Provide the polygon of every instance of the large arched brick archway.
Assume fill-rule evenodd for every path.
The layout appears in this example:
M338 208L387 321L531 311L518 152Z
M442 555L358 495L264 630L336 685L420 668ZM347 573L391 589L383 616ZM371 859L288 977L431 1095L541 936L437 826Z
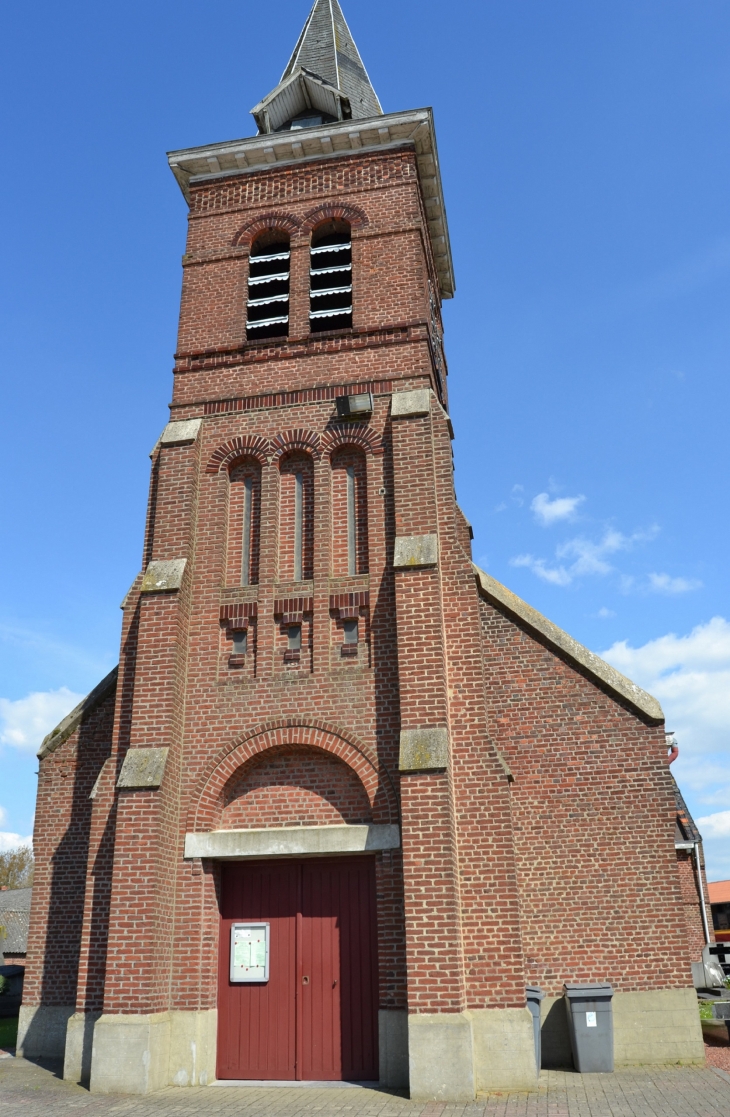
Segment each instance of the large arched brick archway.
M217 828L223 807L226 789L233 777L253 758L272 748L278 749L287 745L320 750L337 757L356 773L362 784L372 808L374 821L378 823L399 823L399 804L392 778L372 750L337 728L323 723L305 724L290 720L272 723L255 728L233 741L219 753L202 777L194 794L187 820L187 832L206 832Z

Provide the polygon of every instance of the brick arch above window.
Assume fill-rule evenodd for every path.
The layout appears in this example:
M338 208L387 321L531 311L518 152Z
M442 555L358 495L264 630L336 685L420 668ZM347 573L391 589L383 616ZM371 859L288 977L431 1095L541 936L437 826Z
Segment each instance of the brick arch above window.
M273 230L280 230L293 237L300 228L301 224L300 220L292 214L280 211L274 211L257 216L242 226L236 233L231 242L233 246L244 247L250 247L252 243L259 234Z
M371 428L366 426L344 425L333 425L327 429L321 440L321 453L324 458L329 458L338 450L344 447L351 447L375 454L383 454L385 449L385 444L382 438Z
M225 469L229 469L232 464L240 458L245 457L253 458L262 466L268 464L271 447L269 441L261 436L251 435L235 437L219 447L211 456L206 467L206 474L215 474Z
M320 458L320 437L317 433L301 429L293 429L281 433L271 440L270 446L273 461L278 463L284 455L297 451L308 453L316 459Z
M348 222L353 230L364 228L369 224L369 219L365 211L355 206L338 203L329 203L317 207L306 214L303 218L301 224L301 234L309 234L319 225L326 221L334 219Z
M319 722L311 723L290 719L263 724L234 739L216 756L203 775L192 798L186 829L190 832L205 832L217 828L225 805L226 793L233 779L251 759L270 749L280 749L284 746L318 749L337 757L350 767L360 779L373 811L373 818L376 823L400 823L398 798L393 779L374 751L351 735L335 726Z

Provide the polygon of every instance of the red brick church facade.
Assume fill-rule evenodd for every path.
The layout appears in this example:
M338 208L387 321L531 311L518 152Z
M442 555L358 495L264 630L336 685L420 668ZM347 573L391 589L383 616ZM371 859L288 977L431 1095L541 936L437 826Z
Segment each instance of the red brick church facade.
M535 1086L537 1070L525 986L542 986L544 1061L558 1065L567 1058L563 981L612 982L617 1064L703 1060L674 844L675 809L661 709L651 698L472 564L469 526L456 503L440 306L454 286L432 115L428 109L383 115L335 0L317 0L281 84L255 110L258 136L170 154L170 162L190 207L171 418L154 449L142 569L125 599L119 667L43 743L34 841L37 861L20 1043L26 1054L64 1054L66 1076L106 1093L238 1079L365 1079L410 1088L413 1097L469 1100L487 1088ZM268 981L237 985L229 975L230 926L255 919L271 924Z

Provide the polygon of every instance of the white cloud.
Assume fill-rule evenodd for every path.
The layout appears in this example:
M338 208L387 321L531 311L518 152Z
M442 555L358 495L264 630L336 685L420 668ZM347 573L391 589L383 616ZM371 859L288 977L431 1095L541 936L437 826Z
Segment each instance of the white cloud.
M676 731L679 756L672 769L688 798L691 811L698 817L704 809L716 807L716 811L696 819L706 840L711 879L730 870L730 831L719 831L721 817L730 814L730 654L730 621L718 616L696 627L687 635L667 634L636 648L621 640L600 655L660 700L666 713L668 727ZM712 820L703 830L703 819Z
M672 577L668 574L664 573L650 573L649 580L650 589L655 592L671 595L680 594L693 591L702 587L702 582L695 579L689 579L681 577Z
M28 751L37 751L45 735L57 725L84 697L64 687L54 691L31 693L24 698L13 701L0 697L0 743Z
M550 526L554 523L573 518L577 508L586 498L582 495L571 497L559 497L551 499L548 493L543 492L534 497L530 506L535 515L536 520L543 526Z
M7 811L0 805L0 824L4 823L7 817Z
M596 615L599 619L610 619L615 617L616 613L612 610L604 606L599 609Z
M32 845L32 837L28 836L24 837L16 833L0 831L0 854L21 845Z
M569 585L572 580L571 574L563 567L555 568L548 567L544 559L536 558L530 554L517 555L510 560L510 564L517 567L526 567L543 580L552 584L563 586Z
M730 838L730 810L728 810L701 817L696 820L705 839L712 838Z
M529 568L537 577L556 585L569 586L576 577L591 575L605 576L615 569L606 557L621 551L629 551L638 543L648 542L655 537L659 529L654 526L645 531L638 531L628 536L612 528L607 529L599 541L595 542L582 536L576 537L561 544L556 548L556 559L574 559L569 563L562 562L557 565L548 565L547 560L527 554L517 556L510 561L511 565Z

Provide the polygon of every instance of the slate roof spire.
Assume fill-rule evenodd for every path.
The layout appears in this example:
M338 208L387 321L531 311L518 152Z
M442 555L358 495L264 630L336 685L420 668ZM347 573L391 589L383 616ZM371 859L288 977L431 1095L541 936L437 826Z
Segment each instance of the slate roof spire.
M251 110L261 133L268 133L346 119L364 119L382 115L382 110L337 0L316 0L278 86Z
M341 90L349 100L353 119L360 119L382 114L382 108L371 83L340 6L338 0L315 0L296 46L282 77L283 82L298 67L308 70Z

